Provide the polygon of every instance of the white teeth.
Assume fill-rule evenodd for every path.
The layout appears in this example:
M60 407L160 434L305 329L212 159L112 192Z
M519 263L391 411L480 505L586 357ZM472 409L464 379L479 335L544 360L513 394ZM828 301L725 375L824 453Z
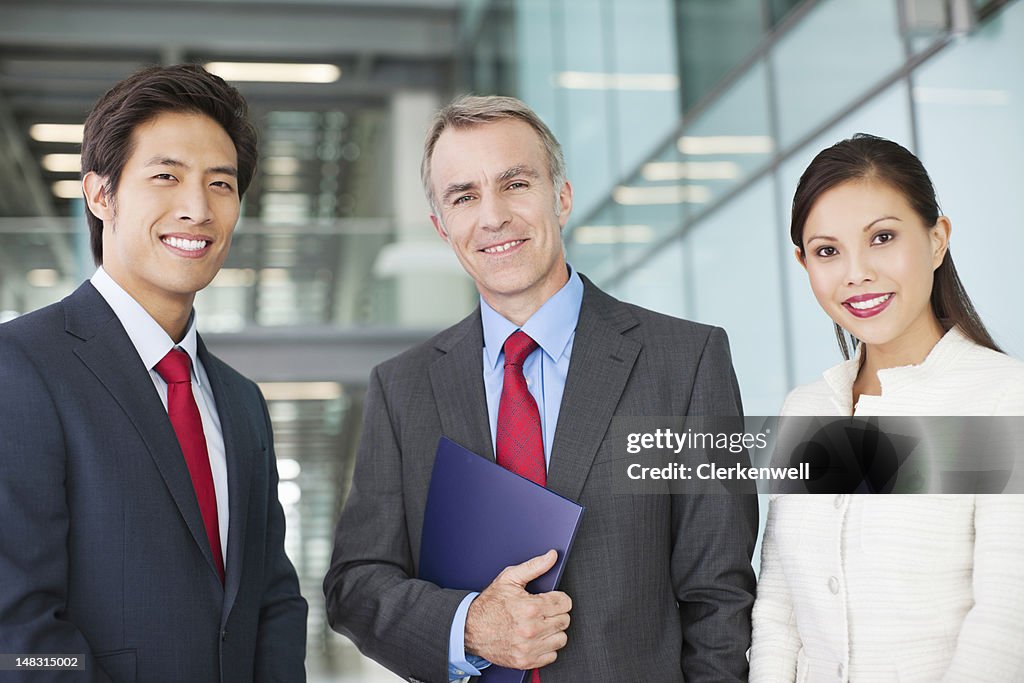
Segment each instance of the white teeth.
M893 295L889 294L885 294L871 299L857 302L849 302L849 305L856 310L867 310L878 306L888 300Z
M205 247L207 243L205 240L191 240L170 236L162 238L163 242L173 247L188 251L197 251Z
M516 240L504 244L489 248L484 249L484 252L489 254L500 253L520 244L524 241L522 240Z

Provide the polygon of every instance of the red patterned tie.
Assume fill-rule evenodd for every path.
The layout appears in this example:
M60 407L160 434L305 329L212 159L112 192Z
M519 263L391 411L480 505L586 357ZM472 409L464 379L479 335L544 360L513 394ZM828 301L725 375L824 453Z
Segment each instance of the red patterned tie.
M224 568L220 538L216 498L207 446L200 414L192 391L189 356L183 351L172 349L154 368L167 384L167 396L168 414L189 470L217 571L222 584L224 580Z
M523 372L523 364L528 356L539 347L537 343L525 333L519 330L507 338L503 348L505 357L503 386L499 404L496 439L496 456L498 464L542 486L546 486L546 472L540 416L536 402L530 393ZM540 672L536 669L531 672L530 683L540 683Z

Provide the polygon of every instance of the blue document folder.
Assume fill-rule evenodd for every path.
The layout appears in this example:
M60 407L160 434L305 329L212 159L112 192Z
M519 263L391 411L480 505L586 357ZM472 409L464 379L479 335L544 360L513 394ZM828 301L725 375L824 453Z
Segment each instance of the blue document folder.
M442 436L438 445L425 513L420 553L419 577L445 588L482 591L505 567L522 563L553 548L559 553L554 567L527 585L528 592L537 593L555 590L563 572L584 508L578 504L505 469ZM487 683L522 683L527 672L493 665L484 670L482 680Z

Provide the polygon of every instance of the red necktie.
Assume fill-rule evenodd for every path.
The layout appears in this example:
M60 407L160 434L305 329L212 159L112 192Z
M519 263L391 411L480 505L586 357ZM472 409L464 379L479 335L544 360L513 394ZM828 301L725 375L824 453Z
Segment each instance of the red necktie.
M216 498L207 446L200 414L192 391L189 356L185 352L174 348L154 367L167 384L167 401L168 413L190 474L217 571L222 584L224 580L224 568L220 538Z
M503 348L505 357L503 386L499 404L496 439L496 458L498 464L542 486L546 486L546 472L540 416L536 402L530 393L523 372L523 364L531 352L538 348L538 344L524 332L518 330L507 338ZM530 676L530 683L540 683L540 672L534 669Z

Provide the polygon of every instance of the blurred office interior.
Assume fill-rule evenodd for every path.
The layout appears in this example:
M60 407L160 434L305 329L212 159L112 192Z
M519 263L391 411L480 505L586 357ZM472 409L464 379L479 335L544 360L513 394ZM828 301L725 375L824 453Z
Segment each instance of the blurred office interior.
M261 133L261 164L248 192L226 267L196 301L200 329L214 352L260 383L271 407L288 527L287 546L310 604L308 665L312 681L394 681L326 625L320 583L329 560L335 523L351 473L369 368L463 317L475 306L476 292L430 224L418 174L423 132L432 112L458 92L515 94L536 109L563 143L577 202L564 236L570 264L618 297L654 309L727 328L748 415L776 414L787 391L840 360L831 325L814 300L788 238L789 205L799 174L819 149L859 131L890 137L918 153L933 176L942 208L953 220L952 250L966 287L997 341L1012 354L1024 358L1024 286L1017 257L1024 253L1024 165L1024 2L1001 0L184 0L168 4L137 0L1 0L0 5L0 321L63 298L93 272L78 178L78 144L86 111L109 86L145 64L198 62L223 75L246 95Z

